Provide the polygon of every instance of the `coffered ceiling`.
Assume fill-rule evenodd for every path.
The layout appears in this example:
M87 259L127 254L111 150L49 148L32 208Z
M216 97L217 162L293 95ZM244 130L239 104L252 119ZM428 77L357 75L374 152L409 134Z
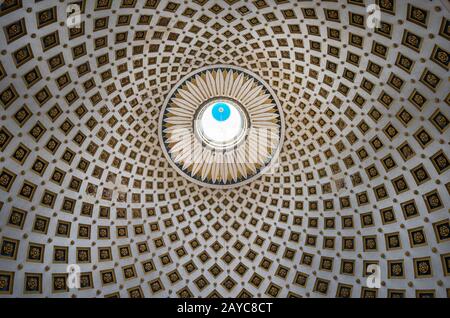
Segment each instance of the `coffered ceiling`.
M446 297L450 295L449 154L449 61L450 19L444 1L377 0L381 13L380 29L367 28L369 1L293 1L180 0L12 1L4 1L0 18L0 297L206 297L211 296L234 297ZM166 95L186 75L202 67L216 64L237 66L253 72L269 84L282 106L285 130L278 168L243 186L227 189L206 188L181 176L167 160L158 139L158 120ZM69 3L82 6L81 27L68 30L66 8ZM77 264L81 270L81 289L68 289L66 269L69 264ZM380 265L381 289L367 287L366 268L373 263Z

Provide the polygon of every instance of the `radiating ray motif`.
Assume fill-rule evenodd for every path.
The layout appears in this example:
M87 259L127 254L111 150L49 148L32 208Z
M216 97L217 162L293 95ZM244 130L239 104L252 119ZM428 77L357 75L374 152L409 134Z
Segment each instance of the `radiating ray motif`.
M269 166L279 151L282 140L282 112L276 98L271 90L264 82L248 71L228 66L218 66L199 70L184 78L169 94L162 112L160 122L162 126L161 137L168 157L182 173L199 182L214 185L226 185L241 184L259 174ZM241 108L245 114L246 125L244 137L231 146L223 148L212 147L201 140L196 133L196 122L199 111L206 105L216 100L228 100Z

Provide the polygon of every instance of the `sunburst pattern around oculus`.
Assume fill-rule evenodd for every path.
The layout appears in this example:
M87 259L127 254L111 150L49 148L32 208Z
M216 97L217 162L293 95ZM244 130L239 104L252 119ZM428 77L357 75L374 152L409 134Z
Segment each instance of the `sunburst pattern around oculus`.
M196 183L216 187L227 187L241 185L253 180L270 169L278 156L284 133L282 111L274 93L258 76L238 67L219 65L202 68L186 76L173 88L164 104L160 119L160 139L169 162L181 173ZM227 113L226 121L221 116L220 111Z

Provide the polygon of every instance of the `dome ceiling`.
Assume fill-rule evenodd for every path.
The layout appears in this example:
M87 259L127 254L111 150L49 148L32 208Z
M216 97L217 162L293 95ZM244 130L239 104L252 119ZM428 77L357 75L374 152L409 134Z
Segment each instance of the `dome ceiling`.
M449 13L442 1L376 1L381 10L381 28L370 30L366 22L371 19L366 7L369 1L234 1L154 1L119 0L68 1L82 6L81 28L66 28L66 3L51 1L11 1L5 2L0 12L0 247L0 296L71 297L184 297L188 296L317 297L446 297L450 295L449 198L450 187L449 170ZM280 104L285 128L277 168L240 187L215 189L188 180L167 159L159 139L159 117L170 92L187 75L205 66L232 65L255 74L270 87ZM76 263L81 268L81 289L67 287L67 266ZM373 264L380 266L381 288L368 288L366 269Z

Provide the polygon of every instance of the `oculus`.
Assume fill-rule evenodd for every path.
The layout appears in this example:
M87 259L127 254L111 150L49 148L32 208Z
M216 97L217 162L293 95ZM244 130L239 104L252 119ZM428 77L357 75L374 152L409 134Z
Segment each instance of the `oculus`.
M224 65L216 65L201 68L187 75L172 89L164 103L159 120L159 136L163 151L170 163L181 175L198 184L216 188L228 188L245 184L254 180L264 173L272 173L281 148L284 132L283 115L280 104L273 91L259 76L243 68Z
M201 108L194 120L194 130L196 135L204 144L216 149L225 149L236 146L244 137L249 126L248 117L242 107L239 106L231 100L218 99L214 99Z

